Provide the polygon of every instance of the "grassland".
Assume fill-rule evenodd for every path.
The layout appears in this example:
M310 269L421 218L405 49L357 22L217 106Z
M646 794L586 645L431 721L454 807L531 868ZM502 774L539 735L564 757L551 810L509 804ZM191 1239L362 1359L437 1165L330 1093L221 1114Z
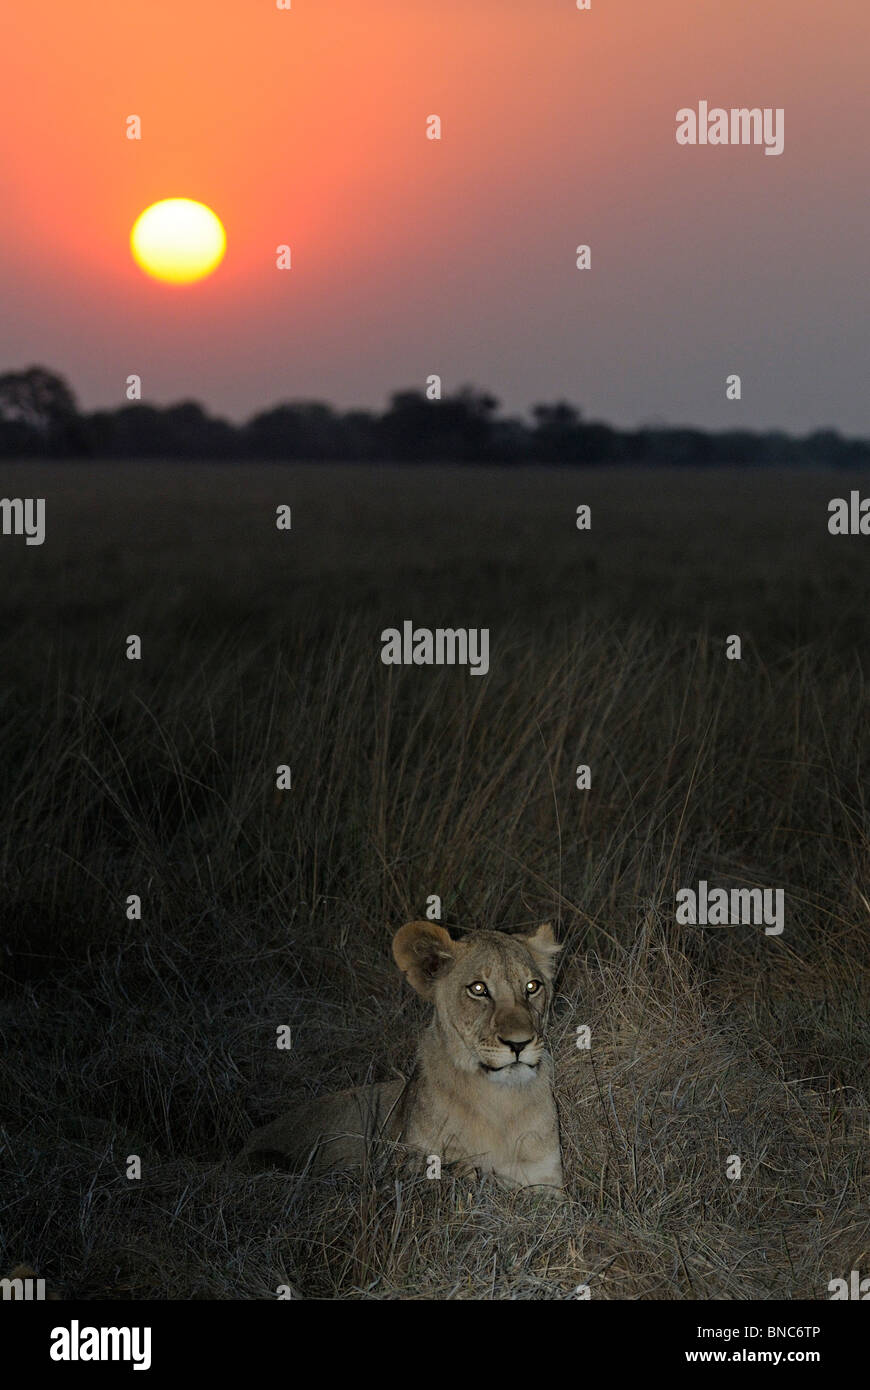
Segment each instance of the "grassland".
M0 538L2 859L0 942L0 1253L5 1268L25 1260L65 1294L94 1298L268 1298L287 1282L304 1298L568 1299L584 1283L595 1298L827 1298L827 1281L870 1265L870 1082L867 658L870 541L827 535L827 500L862 484L841 474L71 465L5 466L1 494L47 498L46 545ZM407 1070L424 1011L393 969L390 935L439 893L449 926L514 927L552 919L565 943L553 1035L570 1202L564 1209L447 1176L437 1183L382 1153L364 1174L239 1176L228 1165L249 1130L305 1095ZM485 680L456 669L387 669L380 663L380 630L409 618L424 626L489 626L493 664ZM675 925L674 893L698 881L785 889L786 932L775 938L752 926L710 930ZM293 791L275 792L275 768L292 765ZM725 635L742 635L743 660L725 660ZM292 532L274 528L278 504L293 505ZM575 530L575 507L592 504L592 531ZM277 1024L293 1027L292 1051L275 1049ZM592 766L592 791L574 788L578 763ZM142 636L143 660L125 659L127 635ZM142 896L142 921L126 919L127 895ZM592 1051L574 1046L580 1023L592 1025ZM142 1156L142 1180L126 1179L129 1154ZM724 1176L729 1155L742 1156L742 1179Z

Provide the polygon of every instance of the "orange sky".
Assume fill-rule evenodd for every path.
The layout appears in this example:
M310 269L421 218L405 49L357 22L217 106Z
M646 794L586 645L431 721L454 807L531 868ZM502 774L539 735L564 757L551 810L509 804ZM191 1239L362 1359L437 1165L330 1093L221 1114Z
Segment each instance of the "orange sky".
M596 416L627 424L649 419L809 428L830 423L848 432L869 433L866 240L869 7L866 0L594 0L588 14L565 0L299 0L287 14L268 0L29 1L3 17L0 93L0 165L2 169L0 370L40 361L65 373L86 406L120 403L126 374L140 372L146 400L193 398L236 418L281 398L312 397L379 406L390 391L441 372L447 390L468 379L491 388L513 409L564 394ZM148 203L171 195L198 198L213 207L227 226L227 259L211 280L181 290L146 279L128 256L129 227ZM772 159L756 148L680 149L674 139L676 109L699 101L785 108L785 152ZM724 399L724 377L740 370L745 399L736 407ZM593 248L593 270L577 273L572 249L583 240ZM441 143L425 140L425 118L436 111L445 124ZM294 270L274 269L276 245L292 245ZM125 139L125 118L142 118L142 142Z

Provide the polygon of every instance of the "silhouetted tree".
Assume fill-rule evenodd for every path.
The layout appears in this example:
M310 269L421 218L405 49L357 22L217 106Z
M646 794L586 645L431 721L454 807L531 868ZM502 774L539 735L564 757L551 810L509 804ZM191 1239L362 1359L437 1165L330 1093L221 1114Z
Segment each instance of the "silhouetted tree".
M553 462L567 462L575 459L579 450L579 438L580 412L572 405L562 400L551 404L543 403L534 405L531 412L536 424L533 439L534 457L540 461Z
M226 458L241 455L238 431L227 422L208 415L198 403L189 401L163 408L140 403L126 405L113 412L99 411L85 417L82 428L94 454L104 457Z
M331 407L322 403L302 401L282 404L253 417L244 428L246 452L255 457L281 459L338 459L344 456L347 431L342 419Z
M63 378L41 366L33 366L19 372L10 372L0 375L0 420L9 428L7 439L16 437L29 453L31 445L41 452L54 453L67 447L74 433L72 427L78 418L75 396Z
M622 457L620 435L605 424L584 422L580 411L568 402L558 401L552 404L536 404L531 411L537 425L532 436L532 457L537 461L588 465L610 462Z
M780 431L731 430L712 433L697 429L669 427L656 421L634 430L618 430L600 422L586 422L576 406L563 400L532 406L533 426L518 417L499 418L497 398L470 385L436 402L417 390L396 391L382 414L357 409L342 413L319 401L284 402L257 414L241 427L207 413L196 401L184 401L162 408L139 402L80 416L73 393L62 377L41 366L0 374L0 456L66 455L111 458L330 460L377 460L451 462L542 462L572 465L603 465L623 462L651 466L775 466L870 467L870 441L844 438L834 429L821 429L798 440Z
M389 459L426 461L473 461L489 458L493 414L498 406L497 398L465 385L455 394L439 400L429 400L421 391L409 390L394 393L388 410L381 418L378 433L382 455Z

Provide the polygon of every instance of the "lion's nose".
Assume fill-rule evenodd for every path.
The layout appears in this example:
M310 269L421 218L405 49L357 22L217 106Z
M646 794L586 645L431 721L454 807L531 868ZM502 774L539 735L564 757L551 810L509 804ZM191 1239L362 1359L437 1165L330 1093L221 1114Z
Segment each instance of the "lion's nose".
M507 1038L499 1036L498 1041L507 1046L513 1051L518 1059L523 1050L532 1040L532 1036L528 1036L521 1038Z

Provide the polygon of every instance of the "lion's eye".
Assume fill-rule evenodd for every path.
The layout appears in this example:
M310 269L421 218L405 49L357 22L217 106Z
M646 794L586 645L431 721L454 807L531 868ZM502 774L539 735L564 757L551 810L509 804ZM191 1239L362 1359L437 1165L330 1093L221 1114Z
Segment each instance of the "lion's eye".
M538 980L530 980L526 986L526 993L529 995L533 995L538 993L542 987L542 982Z
M474 997L481 998L488 997L488 990L484 982L480 981L475 981L467 986L468 992Z

